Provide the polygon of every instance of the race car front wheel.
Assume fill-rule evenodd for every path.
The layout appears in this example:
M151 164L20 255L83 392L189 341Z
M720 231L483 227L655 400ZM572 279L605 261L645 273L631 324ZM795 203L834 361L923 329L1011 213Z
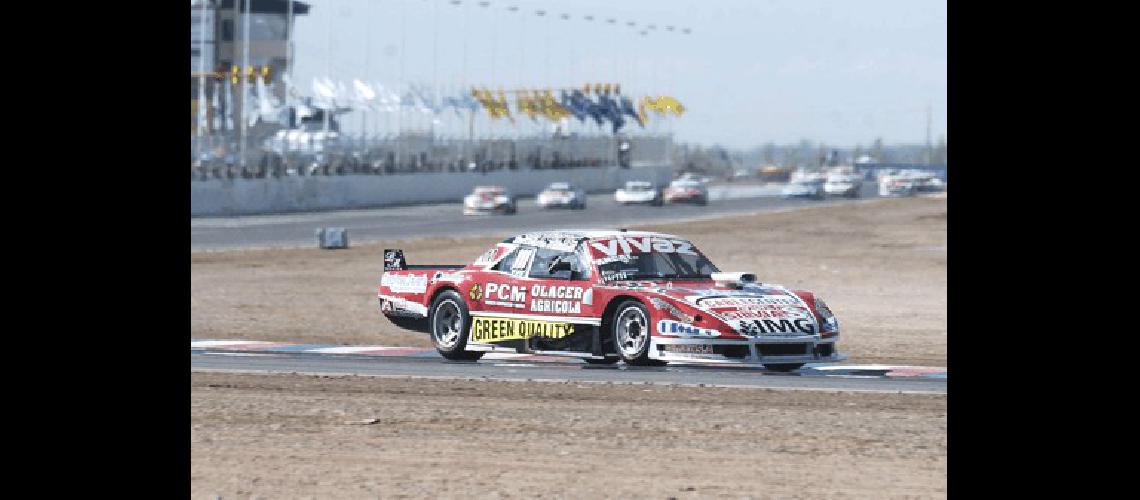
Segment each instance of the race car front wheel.
M470 352L465 350L470 322L470 317L467 306L461 296L453 290L446 290L437 296L433 302L429 314L432 341L437 351L445 358L451 360L463 360L474 361L482 357L483 352Z
M619 305L616 309L610 325L613 333L614 344L620 357L627 365L659 365L664 363L649 359L650 337L649 314L645 306L638 301L628 300Z

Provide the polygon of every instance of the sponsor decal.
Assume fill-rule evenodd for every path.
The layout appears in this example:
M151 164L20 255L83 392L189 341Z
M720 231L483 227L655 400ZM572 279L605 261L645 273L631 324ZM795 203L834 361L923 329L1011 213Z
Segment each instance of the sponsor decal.
M426 274L418 275L406 275L388 274L386 273L382 275L381 286L387 287L392 291L396 293L425 293L428 279Z
M599 266L616 262L627 263L635 262L636 258L630 255L627 254L623 255L616 255L607 257L599 258L594 260L595 264Z
M640 253L658 252L663 253L679 253L696 255L691 243L683 240L673 240L662 238L647 237L638 238L626 238L622 237L605 240L592 241L590 245L594 250L595 258L601 258Z
M810 312L805 308L797 306L776 306L768 305L766 306L747 306L743 307L722 309L712 308L711 312L725 320L778 319L811 318Z
M574 251L578 243L582 238L579 236L561 233L538 233L536 234L523 234L515 237L512 242L516 244L525 244L547 249L563 251Z
M657 330L659 334L683 337L711 337L720 336L720 332L713 329L703 328L671 320L662 320L657 322Z
M402 270L406 269L406 263L404 259L402 250L396 249L384 249L384 270L389 271Z
M654 297L650 299L652 305L657 309L667 311L676 318L686 322L694 322L694 317L685 313L667 301Z
M536 312L570 313L576 314L581 312L581 302L585 291L582 287L572 286L559 286L533 285L530 290L531 295L530 310Z
M816 329L813 320L802 318L794 319L764 319L742 320L737 322L737 330L742 334L751 336L762 335L795 335L816 334Z
M497 342L511 340L523 340L534 337L538 337L558 339L574 334L574 325L569 323L562 323L534 320L493 317L473 317L469 340L476 342Z
M496 261L500 255L510 252L514 249L514 245L498 244L493 248L479 256L479 259L475 259L475 265L485 265Z
M485 289L484 304L516 308L526 308L527 289L525 286L507 285L496 283L487 283Z
M483 293L482 289L478 283L474 283L469 292L470 299L474 301L478 301L482 299Z
M381 302L381 311L385 314L392 316L417 317L427 317L427 309L424 305L394 296L380 295Z
M702 344L665 344L663 346L665 351L672 353L695 354L714 354L713 347L712 345Z
M467 279L467 275L460 273L451 273L437 272L432 279L432 283L439 282L447 282L460 283Z
M797 297L785 295L772 295L760 297L729 297L707 298L697 298L697 301L701 306L711 308L742 308L758 306L783 305L799 306L800 302Z

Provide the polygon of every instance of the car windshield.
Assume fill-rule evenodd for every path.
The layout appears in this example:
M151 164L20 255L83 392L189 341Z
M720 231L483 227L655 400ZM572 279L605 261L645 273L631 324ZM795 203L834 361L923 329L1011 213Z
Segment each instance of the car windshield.
M603 281L678 279L693 279L710 278L711 274L720 271L688 241L657 236L642 236L638 237L624 237L590 240L589 249Z
M626 190L633 191L647 191L651 189L651 185L647 183L628 183L626 186Z
M567 191L571 189L570 185L563 183L555 183L548 185L546 189L549 191Z
M678 188L699 188L702 184L692 181L683 180L681 181L675 181L671 183L671 187Z

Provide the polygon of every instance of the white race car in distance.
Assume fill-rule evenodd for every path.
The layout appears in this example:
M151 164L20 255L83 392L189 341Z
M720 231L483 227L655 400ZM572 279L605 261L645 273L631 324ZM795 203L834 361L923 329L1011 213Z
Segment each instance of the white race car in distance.
M584 191L566 182L556 182L550 184L541 192L536 196L536 205L541 208L559 208L582 209L586 209L586 195Z
M464 198L463 215L501 214L514 215L517 210L516 200L506 188L501 186L476 186L472 193Z
M624 186L615 191L615 201L620 204L624 205L631 204L648 204L654 206L661 206L663 202L661 193L653 183L645 181L627 181Z
M841 196L849 198L859 198L862 186L862 177L849 168L837 168L827 173L826 180L823 187L826 194L832 196Z
M887 197L896 196L913 196L916 192L914 180L908 176L896 173L888 173L879 177L878 184L879 196Z

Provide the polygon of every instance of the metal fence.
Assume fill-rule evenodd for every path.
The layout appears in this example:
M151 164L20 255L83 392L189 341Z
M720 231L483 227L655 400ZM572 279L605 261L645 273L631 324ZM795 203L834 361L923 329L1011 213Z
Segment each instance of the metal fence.
M365 139L345 136L332 132L280 131L263 141L260 147L250 153L244 166L235 152L237 144L225 136L192 137L191 146L191 180L202 180L217 178L278 178L284 176L341 175L382 175L430 172L486 172L499 170L590 168L620 165L629 167L670 164L673 146L671 136L651 136L537 137L510 139L459 140L434 138L426 134L404 134L398 137Z

